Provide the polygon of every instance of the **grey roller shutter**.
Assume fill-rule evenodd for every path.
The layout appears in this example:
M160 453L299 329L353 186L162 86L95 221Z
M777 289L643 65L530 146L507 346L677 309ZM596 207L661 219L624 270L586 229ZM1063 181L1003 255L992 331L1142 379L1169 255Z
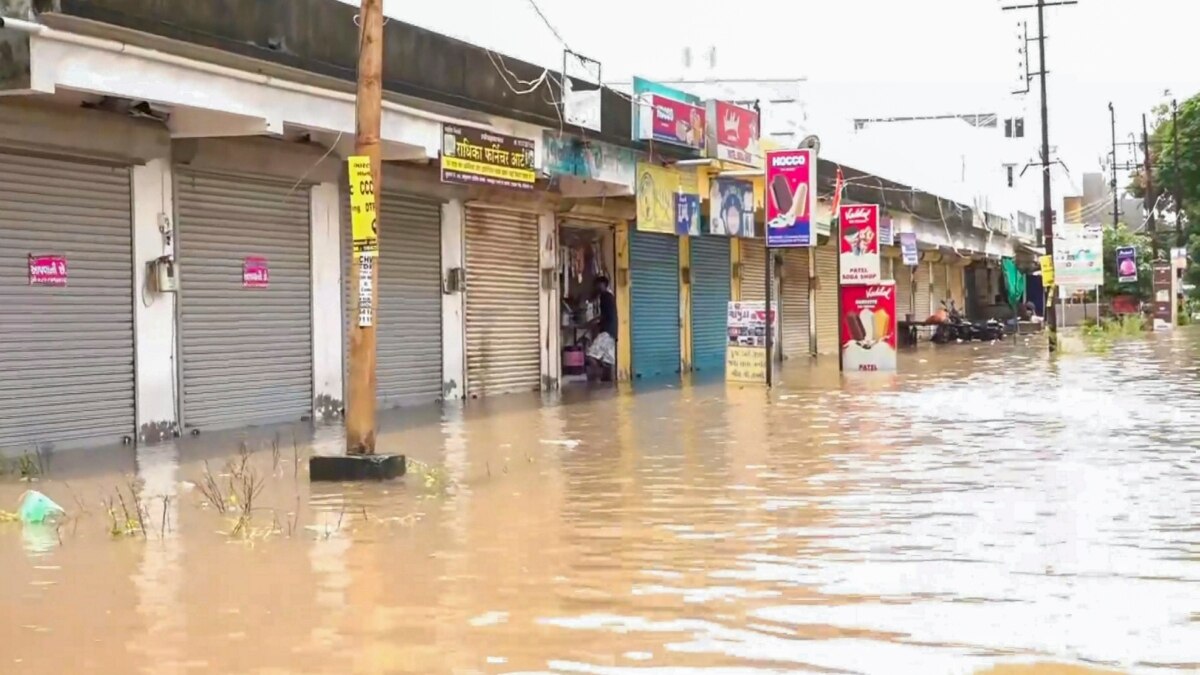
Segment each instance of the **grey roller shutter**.
M810 355L809 332L809 289L808 248L791 248L783 250L784 270L781 294L780 311L782 315L783 334L782 338L784 357L790 359L806 357Z
M895 278L897 290L897 318L904 321L909 314L914 314L912 309L913 305L912 298L913 291L912 280L912 271L910 266L903 265L901 259L895 263ZM918 318L914 315L913 320L924 320L924 316Z
M831 242L816 249L816 271L820 281L816 295L816 319L818 354L837 354L839 337L838 332L837 300L838 288L837 268L838 264L837 248Z
M913 312L917 320L924 320L932 314L931 301L931 284L930 263L926 262L921 262L917 267L915 276L916 286L916 298Z
M180 297L183 422L187 428L219 428L302 419L312 412L312 382L310 224L310 189L306 186L242 176L219 175L177 170L176 191L181 292ZM243 288L242 266L247 256L265 257L269 271L268 288Z
M762 239L743 239L741 243L741 300L752 301L765 301L766 248Z
M435 402L442 399L441 228L441 203L396 193L384 193L380 213L379 304L376 320L377 342L377 400L380 407L389 408ZM356 307L356 299L350 295L350 269L351 249L348 194L342 192L343 231L343 274L347 308ZM348 309L345 330L350 329Z
M466 345L469 395L473 397L520 391L536 391L540 389L540 295L538 217L533 213L522 213L470 204L466 211Z
M135 432L131 193L129 169L0 153L0 449L26 449L75 442L109 443L132 437ZM29 255L58 255L67 259L66 287L30 286L28 275Z
M933 266L933 291L932 302L934 310L939 309L944 300L948 306L950 302L950 290L949 281L950 267L941 263L935 263Z

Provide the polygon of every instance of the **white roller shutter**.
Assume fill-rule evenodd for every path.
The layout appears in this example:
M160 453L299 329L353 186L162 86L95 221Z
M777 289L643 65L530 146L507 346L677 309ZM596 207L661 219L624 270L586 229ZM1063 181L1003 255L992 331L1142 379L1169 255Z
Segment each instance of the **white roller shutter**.
M838 290L837 268L838 264L837 250L832 243L816 248L817 275L820 280L816 295L817 350L819 354L837 354L839 337L838 332L839 323L837 314Z
M536 213L521 213L478 205L469 205L466 210L466 342L469 395L473 397L519 391L536 391L540 389L539 256L538 220Z
M809 283L808 248L795 248L783 250L784 272L782 283L780 310L782 317L784 358L791 359L810 356L809 328Z
M765 300L766 248L762 239L742 239L741 244L742 255L741 260L741 299L748 301L761 301Z
M181 169L177 171L176 189L180 283L181 349L184 427L196 429L222 428L302 419L312 413L310 202L308 186L251 177L208 174ZM267 288L243 288L243 265L248 256L265 258L270 274Z
M0 450L26 450L74 442L109 443L132 438L135 433L131 193L129 168L0 153ZM30 286L28 267L30 256L63 256L67 266L66 286Z
M395 193L385 193L382 197L379 222L381 251L378 261L379 305L376 317L377 351L377 401L381 409L434 402L442 399L441 229L441 202ZM347 308L356 307L356 300L350 294L350 263L352 251L349 221L349 196L344 190L342 195L343 231L343 274ZM351 312L347 312L345 330L349 330Z

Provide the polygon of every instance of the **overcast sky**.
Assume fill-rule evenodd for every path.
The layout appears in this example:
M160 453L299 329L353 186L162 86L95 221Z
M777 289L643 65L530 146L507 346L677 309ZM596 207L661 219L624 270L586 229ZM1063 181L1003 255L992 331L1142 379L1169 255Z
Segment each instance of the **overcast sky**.
M664 79L683 75L683 50L690 46L696 54L714 44L717 48L716 77L810 78L804 94L808 107L824 118L995 111L1003 105L1016 75L1016 20L1024 17L1036 30L1036 12L1002 12L1000 0L726 0L708 3L653 0L608 0L604 3L575 0L535 0L570 48L602 62L605 82L627 81L632 74ZM1140 128L1140 114L1162 100L1166 89L1183 99L1200 91L1200 55L1196 51L1193 28L1200 23L1200 3L1183 0L1080 0L1078 5L1047 9L1048 51L1052 141L1074 174L1096 170L1109 145L1108 101L1115 101L1119 136ZM563 46L539 17L529 0L438 0L434 2L384 0L386 14L544 66L561 68ZM1037 134L1037 99L1030 100L1030 133Z

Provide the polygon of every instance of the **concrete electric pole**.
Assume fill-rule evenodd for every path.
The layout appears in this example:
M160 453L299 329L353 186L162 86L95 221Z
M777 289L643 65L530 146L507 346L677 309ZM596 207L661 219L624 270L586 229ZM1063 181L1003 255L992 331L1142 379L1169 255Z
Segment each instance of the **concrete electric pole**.
M1153 173L1153 154L1149 138L1146 115L1142 114L1143 135L1144 184L1145 192L1144 201L1147 211L1147 229L1150 235L1153 260L1159 260L1159 246L1155 213L1157 202L1154 192Z
M378 278L377 260L367 251L359 251L357 243L351 268L351 288L356 289L349 339L349 366L345 424L347 453L353 455L374 455L376 448L376 317ZM382 92L383 23L382 0L362 0L359 15L360 35L357 83L355 155L369 160L371 185L357 188L373 195L374 213L378 213L380 193L375 187L380 185L380 143Z
M1185 247L1187 243L1185 231L1183 226L1184 214L1184 201L1182 183L1182 168L1180 164L1179 143L1179 125L1177 100L1172 100L1173 155L1174 165L1174 180L1176 227L1176 247Z
M1033 74L1040 76L1042 147L1041 160L1043 187L1043 228L1046 254L1052 258L1054 254L1054 232L1050 169L1052 162L1050 155L1047 84L1048 73L1045 44L1044 9L1050 7L1077 4L1077 0L1064 0L1052 2L1037 0L1036 4L1003 7L1004 11L1036 8L1038 21L1039 71ZM1053 354L1057 349L1057 307L1052 297L1046 308L1046 322L1050 329L1049 350Z
M1119 202L1117 169L1117 149L1116 134L1115 111L1114 105L1111 101L1108 106L1110 113L1112 153L1111 166L1111 181L1110 185L1112 193L1113 203L1113 210L1112 214L1114 231L1119 227L1120 211Z

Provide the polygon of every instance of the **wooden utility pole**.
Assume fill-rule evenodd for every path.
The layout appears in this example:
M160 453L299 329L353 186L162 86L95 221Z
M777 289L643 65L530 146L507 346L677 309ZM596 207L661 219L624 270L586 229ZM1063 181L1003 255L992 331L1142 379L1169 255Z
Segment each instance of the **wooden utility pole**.
M376 448L376 312L378 305L378 259L356 249L351 272L353 296L349 345L349 377L345 424L347 453L353 455L374 455ZM380 195L375 186L380 185L380 142L382 97L383 23L382 0L362 0L359 15L360 36L357 87L355 154L370 160L371 185L366 187L374 196L374 213L378 213Z

